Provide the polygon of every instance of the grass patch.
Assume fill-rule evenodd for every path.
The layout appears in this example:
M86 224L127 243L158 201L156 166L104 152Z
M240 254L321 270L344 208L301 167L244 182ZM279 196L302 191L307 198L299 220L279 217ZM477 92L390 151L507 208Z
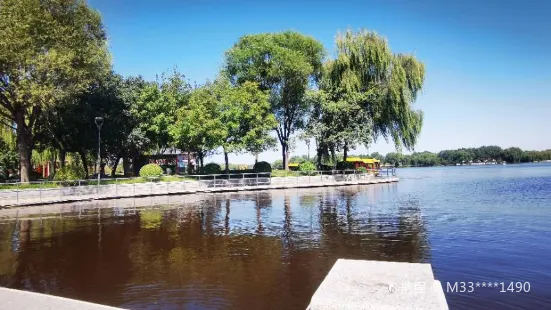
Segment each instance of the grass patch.
M298 171L293 171L277 170L273 170L271 174L272 177L294 177L301 176L301 173Z
M47 182L43 183L22 183L16 184L12 183L4 184L0 184L0 190L14 190L18 189L20 190L25 189L29 189L50 188L55 188L62 187L62 185L58 183L50 182Z
M61 181L57 182L51 181L45 181L40 183L0 183L0 190L14 190L55 188L66 187L79 186L79 181ZM101 179L100 185L126 184L145 183L150 180L140 177L134 177L136 178L120 179L113 179L107 178ZM197 179L185 176L163 176L156 182L171 182L194 181ZM97 186L98 182L96 179L80 180L80 186Z

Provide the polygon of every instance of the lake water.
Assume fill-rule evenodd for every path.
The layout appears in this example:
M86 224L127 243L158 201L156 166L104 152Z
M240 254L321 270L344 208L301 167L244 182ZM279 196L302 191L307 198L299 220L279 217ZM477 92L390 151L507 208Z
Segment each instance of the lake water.
M506 290L510 282L529 283L529 292L500 292L502 287L474 287L473 292L445 292L450 309L551 309L551 164L528 164L523 165L398 169L399 183L344 187L162 197L152 198L150 207L135 207L136 200L100 202L98 206L82 203L58 208L38 207L17 213L18 220L13 219L14 211L0 209L0 286L35 291L127 308L204 309L305 309L312 295L336 260L342 258L431 263L436 277L445 287L456 282L504 283ZM148 200L140 199L138 204L147 206Z

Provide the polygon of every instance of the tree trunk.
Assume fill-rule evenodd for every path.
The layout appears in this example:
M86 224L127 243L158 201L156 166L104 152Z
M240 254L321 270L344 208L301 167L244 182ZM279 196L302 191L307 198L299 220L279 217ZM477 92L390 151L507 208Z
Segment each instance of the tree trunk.
M111 166L112 170L111 173L111 177L115 177L116 175L116 170L118 166L119 160L120 162L121 157L117 157L112 167Z
M318 147L316 151L317 153L317 163L318 169L322 170L322 159L323 151L321 147Z
M286 162L286 170L289 171L289 167L290 155L289 147L287 145L286 150L286 154L285 158Z
M331 156L334 169L336 167L337 163L335 151L335 149L332 145L330 148L330 150Z
M17 126L16 130L17 138L17 146L19 154L20 166L20 181L25 183L30 181L31 165L31 159L33 147L33 138L31 129L27 127L25 120L24 111L17 110L15 114L15 122Z
M139 157L135 156L133 157L132 158L132 176L135 177L139 175L138 166L137 160L138 162L138 158Z
M288 157L287 144L284 142L281 143L282 149L282 155L283 163L283 167L285 171L289 171L288 165L287 160L288 162Z
M229 164L228 153L224 150L225 165L225 169L226 173L229 173Z
M346 161L348 152L348 149L347 142L344 143L343 152L343 161Z
M51 177L55 177L55 175L57 171L56 162L57 164L57 152L54 150L53 149L51 157L52 167L50 175Z
M259 159L259 153L255 153L255 164L258 163Z
M192 174L191 161L191 155L189 151L187 152L188 158L188 174Z
M85 178L88 179L89 177L88 163L84 152L82 150L79 154L81 158L82 164L84 168L85 172Z
M20 181L25 183L30 181L31 163L31 158L32 148L28 142L25 138L18 139L18 147L20 163Z
M64 168L65 167L66 155L66 151L62 149L59 151L60 167L60 168Z
M204 155L203 151L197 153L199 161L200 167L203 168L204 168Z
M130 165L129 158L125 157L123 159L123 170L124 176L128 176L130 173Z

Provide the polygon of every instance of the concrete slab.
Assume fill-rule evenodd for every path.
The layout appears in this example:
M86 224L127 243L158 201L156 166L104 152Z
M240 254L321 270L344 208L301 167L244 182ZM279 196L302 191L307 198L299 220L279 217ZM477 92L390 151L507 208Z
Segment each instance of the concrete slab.
M430 264L407 263L338 259L324 280L318 288L312 298L307 310L362 309L448 309L440 282L435 281Z
M110 310L121 309L102 305L85 302L61 297L25 291L11 289L0 287L0 309L19 310L49 309L56 310L70 309L89 310Z

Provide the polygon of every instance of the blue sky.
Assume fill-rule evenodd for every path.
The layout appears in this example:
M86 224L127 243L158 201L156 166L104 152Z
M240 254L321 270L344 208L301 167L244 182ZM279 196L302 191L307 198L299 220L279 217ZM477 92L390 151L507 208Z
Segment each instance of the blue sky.
M541 0L514 1L510 0L402 1L253 1L199 0L195 1L89 0L90 5L101 12L108 32L115 70L122 75L141 75L150 80L176 65L191 82L202 83L216 75L223 61L223 53L244 34L281 31L291 29L315 37L324 44L331 58L334 53L334 36L340 30L366 28L387 37L393 52L413 52L426 66L425 87L415 106L425 112L425 121L416 151L438 151L444 149L487 145L518 146L524 149L551 149L551 1ZM380 140L367 149L361 147L350 153L382 152L394 151L394 146ZM230 162L251 163L252 155L231 155ZM261 155L261 160L272 161L281 157L279 152L266 152ZM306 154L306 146L299 143L294 154ZM211 159L222 163L222 156L217 155Z

